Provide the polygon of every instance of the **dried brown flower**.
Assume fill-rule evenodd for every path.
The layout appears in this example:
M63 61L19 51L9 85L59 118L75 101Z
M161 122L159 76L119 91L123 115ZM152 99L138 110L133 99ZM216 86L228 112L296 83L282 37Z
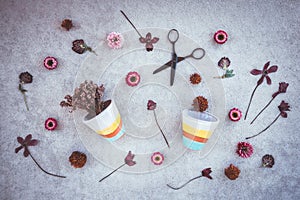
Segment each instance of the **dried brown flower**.
M64 19L61 24L61 27L65 28L68 32L73 26L72 21L73 20L68 19Z
M196 97L193 101L193 104L191 105L193 105L195 110L200 112L204 112L208 107L208 100L202 96L200 96Z
M274 157L271 155L267 154L263 156L262 159L262 167L272 168L275 163Z
M82 168L85 164L87 160L87 156L85 154L78 151L74 151L69 158L69 160L72 166L76 168Z
M33 77L30 73L26 71L27 72L23 72L19 75L20 83L25 84L32 83Z
M239 168L238 168L232 164L230 164L230 166L223 171L225 171L225 175L231 180L233 180L237 179L240 173L240 172Z
M201 81L201 76L197 73L195 73L191 75L190 78L190 82L193 84L199 84Z

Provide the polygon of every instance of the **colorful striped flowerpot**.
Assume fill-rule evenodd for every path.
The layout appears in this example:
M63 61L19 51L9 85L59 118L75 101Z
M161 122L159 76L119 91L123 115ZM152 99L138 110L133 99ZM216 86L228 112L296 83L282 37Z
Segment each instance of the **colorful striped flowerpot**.
M201 150L210 137L217 126L218 126L219 120L218 118L206 112L199 112L187 109L185 109L182 114L182 118L183 140L183 144L188 148L194 150Z
M90 119L85 118L83 121L86 125L97 133L109 141L114 141L118 139L124 134L124 130L122 124L122 120L120 114L114 101L112 99L108 107L99 114L96 116Z

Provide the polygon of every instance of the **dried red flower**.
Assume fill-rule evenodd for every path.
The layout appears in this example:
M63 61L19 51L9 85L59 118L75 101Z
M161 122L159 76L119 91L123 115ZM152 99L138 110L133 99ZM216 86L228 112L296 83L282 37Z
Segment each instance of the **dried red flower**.
M199 84L201 81L202 80L200 75L197 73L195 73L191 75L190 78L190 82L193 84Z
M229 164L231 165L227 168L225 168L224 172L227 177L231 180L234 180L238 178L240 173L240 172L239 168L233 165L234 164Z
M269 76L270 73L273 73L277 71L278 67L279 66L274 65L270 67L269 68L270 62L269 60L264 66L262 70L254 69L250 72L253 75L261 75L261 77L257 82L257 84L252 93L250 99L245 115L244 119L246 120L247 116L252 100L253 97L255 92L259 85L261 85L263 82L265 78L266 80L268 85L271 85L271 80Z
M87 156L83 153L78 151L74 151L69 158L69 160L71 164L74 168L82 168L85 164L87 160Z
M251 156L253 153L253 148L251 144L246 142L239 142L237 146L237 148L236 152L239 156L243 158L247 158Z
M68 32L73 26L72 21L73 20L68 19L64 19L61 24L61 27L65 28Z
M52 131L56 129L58 125L58 123L56 119L54 118L48 118L45 122L45 128L50 131Z
M208 177L206 178L212 179L212 177L210 175L211 171L212 172L211 168L207 168L202 170L202 176L204 177Z
M191 105L193 105L195 110L199 112L205 112L203 111L207 110L208 106L208 101L205 97L201 96L196 97L193 101L193 104Z

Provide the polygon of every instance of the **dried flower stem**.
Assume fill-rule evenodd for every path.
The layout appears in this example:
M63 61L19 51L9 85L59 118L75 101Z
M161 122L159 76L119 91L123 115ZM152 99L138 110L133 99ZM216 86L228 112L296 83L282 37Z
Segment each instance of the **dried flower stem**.
M156 123L160 131L161 132L164 139L168 147L169 149L170 147L170 146L165 135L164 134L158 123L156 114L155 110L153 110L155 118Z
M126 19L132 26L138 34L141 38L142 36L133 24L122 10L120 10L120 11Z
M61 178L66 178L66 176L63 176L50 173L43 169L34 158L31 154L30 152L29 154L30 156L37 166L45 173L49 175Z
M257 84L252 93L250 99L247 109L245 115L244 120L246 120L249 109L253 98L255 92L259 85L260 84Z
M202 177L202 175L195 177L191 179L184 184L179 187L173 187L168 184L166 185L170 188L176 190L178 190L182 188L188 184L189 183L197 179Z
M116 169L114 170L110 173L104 177L100 180L98 181L101 182L108 177L121 168L127 164L125 163L123 164Z
M256 116L251 122L250 124L252 124L263 111L268 107L275 98L275 97L271 99L268 103Z
M271 124L270 124L264 129L257 134L246 138L246 139L250 139L259 135L265 131L272 125L274 124L281 115L280 113Z
M29 109L26 96L25 92L28 90L23 89L21 82L19 85L19 91L22 93L25 104L27 111L29 111Z

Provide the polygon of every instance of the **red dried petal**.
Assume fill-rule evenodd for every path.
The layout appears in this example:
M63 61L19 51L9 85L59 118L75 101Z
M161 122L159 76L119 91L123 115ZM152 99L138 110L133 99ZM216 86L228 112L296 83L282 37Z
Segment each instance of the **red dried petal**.
M272 82L269 76L265 76L266 78L267 84L270 85L271 85Z
M30 141L28 145L29 146L36 146L38 144L38 140L34 139Z
M139 40L141 43L146 43L146 39L144 37L140 37Z
M15 149L15 153L18 153L23 147L24 146L20 146Z
M26 146L23 154L25 157L29 157L28 156L30 153L27 147Z
M131 152L130 150L125 158L125 162L128 166L132 166L136 164L135 160L134 162L133 159L135 155L131 153Z
M146 39L149 40L151 40L151 36L152 37L150 32L149 31L146 35Z
M263 71L266 71L269 65L270 65L270 61L266 63L263 68Z
M32 135L30 134L25 137L25 141L23 141L29 143L32 138Z
M17 137L17 141L21 144L25 143L24 142L24 139L21 137Z
M281 112L280 114L283 118L287 118L287 113L285 112Z
M257 69L253 69L253 71L252 69L250 73L253 75L257 75L262 74L262 71Z
M152 37L151 43L157 43L159 40L159 38L155 37L153 39Z
M278 70L278 66L274 65L275 66L271 66L267 71L267 73L272 73L277 71Z

